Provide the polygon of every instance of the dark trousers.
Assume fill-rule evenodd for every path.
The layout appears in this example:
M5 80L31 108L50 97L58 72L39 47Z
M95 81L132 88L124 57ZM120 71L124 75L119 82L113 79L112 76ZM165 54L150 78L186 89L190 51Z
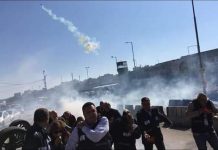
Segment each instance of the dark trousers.
M199 150L207 150L206 142L208 142L214 150L218 150L218 138L216 132L215 134L215 130L214 132L202 133L193 133L193 136L197 146Z
M151 143L146 141L142 144L144 144L144 149L147 150L153 150L153 145L155 144L155 146L156 146L158 150L165 150L165 146L163 140L163 138L157 138L156 137L155 142L156 143Z

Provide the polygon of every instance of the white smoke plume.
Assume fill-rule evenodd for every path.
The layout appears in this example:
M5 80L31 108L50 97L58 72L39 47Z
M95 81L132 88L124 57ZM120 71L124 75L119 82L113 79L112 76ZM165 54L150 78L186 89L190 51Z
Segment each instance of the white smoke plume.
M41 5L41 7L44 11L48 13L48 15L52 17L52 19L58 21L66 26L67 26L68 30L73 33L76 38L77 38L79 43L82 45L85 50L86 54L87 53L97 52L97 48L98 49L100 48L100 44L99 42L94 39L96 38L91 38L88 36L80 32L77 28L71 21L67 20L66 19L62 17L58 17L57 15L52 12L53 11L47 8L43 5Z

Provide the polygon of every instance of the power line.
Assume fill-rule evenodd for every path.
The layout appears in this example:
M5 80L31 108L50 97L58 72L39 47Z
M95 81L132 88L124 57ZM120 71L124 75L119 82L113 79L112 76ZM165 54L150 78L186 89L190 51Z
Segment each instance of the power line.
M41 79L39 80L32 81L30 82L18 83L4 82L0 82L0 85L11 86L18 86L25 85L32 84L43 81L43 79Z

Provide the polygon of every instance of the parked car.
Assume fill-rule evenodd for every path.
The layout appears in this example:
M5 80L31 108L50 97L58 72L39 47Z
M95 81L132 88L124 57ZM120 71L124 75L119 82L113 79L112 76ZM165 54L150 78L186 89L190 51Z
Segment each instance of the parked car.
M5 128L4 129L0 131L0 149L3 150L13 150L22 149L23 144L26 134L27 129L29 129L31 125L30 124L30 123L24 120L18 119L19 120L14 120L14 121L10 123L9 127Z
M21 112L15 109L10 109L6 111L10 114L9 115L11 120L18 119L20 117L21 113Z
M11 122L11 118L8 112L6 111L0 111L0 125L4 126L10 123Z

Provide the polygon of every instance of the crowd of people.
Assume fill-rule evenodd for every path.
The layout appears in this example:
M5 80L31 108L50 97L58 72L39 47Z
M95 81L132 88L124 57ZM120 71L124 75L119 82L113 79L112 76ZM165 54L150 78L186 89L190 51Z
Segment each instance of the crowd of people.
M118 110L112 108L109 103L101 101L99 106L96 107L94 103L90 102L86 102L82 107L83 116L76 117L68 111L64 112L62 116L59 117L55 111L49 111L45 108L40 108L35 111L34 116L34 122L30 129L27 130L26 136L23 147L23 150L94 150L112 150L112 146L114 150L136 150L136 140L141 137L145 150L152 150L154 145L160 150L166 150L163 137L160 126L160 122L165 122L165 126L171 127L173 124L165 115L159 112L157 108L151 108L150 103L150 99L144 96L141 100L141 108L137 113L135 119L129 110L125 109L121 115ZM199 149L207 149L206 145L206 141L208 141L213 149L218 149L218 140L217 135L213 127L213 123L212 118L214 114L218 113L218 110L205 94L201 93L191 102L186 113L191 119L191 127L196 144Z

